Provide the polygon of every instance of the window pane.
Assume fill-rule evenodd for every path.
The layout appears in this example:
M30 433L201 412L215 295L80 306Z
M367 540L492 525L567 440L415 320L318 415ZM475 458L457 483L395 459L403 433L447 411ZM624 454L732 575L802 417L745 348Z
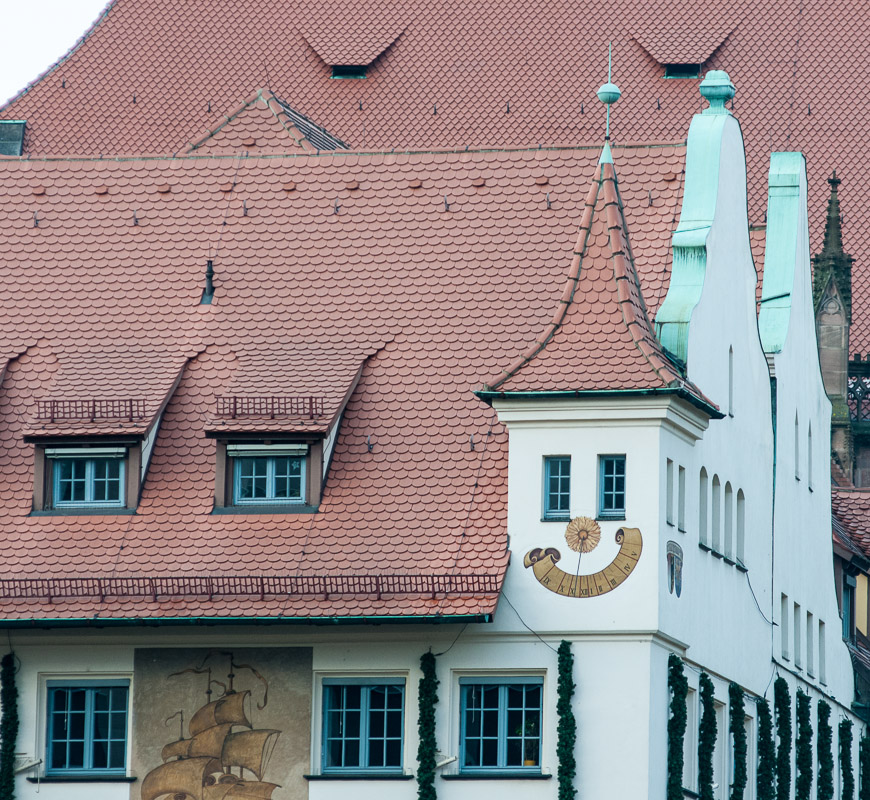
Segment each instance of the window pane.
M389 767L400 768L402 764L402 743L400 739L391 739L386 742L386 752L384 766Z
M49 768L53 770L124 769L126 756L126 716L127 688L112 688L94 687L90 688L52 688L49 695L50 721L49 729L50 749ZM114 704L116 710L110 710Z
M479 739L467 739L465 746L465 766L481 766L480 758L481 742Z
M108 765L108 743L105 741L94 741L93 746L92 765L94 769L105 769Z
M481 766L498 766L498 739L484 739L482 743L482 749Z
M508 738L507 743L506 766L522 766L522 738Z

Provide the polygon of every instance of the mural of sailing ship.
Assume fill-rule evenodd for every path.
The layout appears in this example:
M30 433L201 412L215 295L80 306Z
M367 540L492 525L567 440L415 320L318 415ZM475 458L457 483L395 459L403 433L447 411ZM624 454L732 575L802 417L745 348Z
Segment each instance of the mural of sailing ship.
M150 771L144 778L141 788L141 800L269 800L280 785L262 780L280 731L271 729L256 729L253 723L252 694L251 689L235 690L234 685L237 669L249 670L264 686L263 700L255 706L262 711L268 702L268 683L253 666L234 663L232 652L209 653L201 665L170 674L170 678L187 674L204 675L206 680L205 701L188 720L188 736L184 737L184 711L179 711L167 720L179 719L179 737L162 748L163 763ZM229 658L229 669L226 683L213 679L211 666L206 666L206 661L215 656ZM216 700L211 697L218 692L223 692Z

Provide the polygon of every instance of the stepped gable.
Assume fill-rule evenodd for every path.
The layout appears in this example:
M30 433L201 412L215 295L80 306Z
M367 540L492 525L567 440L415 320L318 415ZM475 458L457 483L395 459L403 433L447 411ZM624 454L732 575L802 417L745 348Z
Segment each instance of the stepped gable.
M588 192L573 258L555 314L532 346L497 378L483 388L485 393L581 392L672 389L684 393L696 403L714 410L715 406L692 384L683 377L679 369L664 352L653 332L635 267L614 166L610 158L610 149L607 145Z
M0 538L8 575L52 583L51 597L15 597L0 580L0 616L10 618L257 616L451 615L492 613L506 565L507 434L472 390L485 372L523 349L551 318L583 210L583 191L595 173L598 147L562 149L144 159L11 159L0 162L0 238L4 243L0 353L9 360L0 390ZM164 411L135 515L33 515L33 446L23 440L35 402L47 397L55 376L82 372L68 367L104 349L145 353L160 356L141 379L162 393L173 370L187 362ZM205 430L221 395L309 392L316 387L325 399L343 396L359 371L359 379L346 404L318 514L213 514L216 446ZM681 194L682 146L615 148L623 168L625 216L645 257L643 279L653 287L667 280L671 220ZM201 583L194 597L171 578L321 576L337 583L309 586L310 594L260 597L259 582L249 596L221 594L220 583ZM65 580L111 577L127 581L113 591L135 591L135 579L160 580L153 595L117 596L94 585L88 596L64 597ZM417 591L353 582L385 575L420 577ZM435 590L433 580L486 580L470 593ZM214 266L213 302L201 305L208 258Z
M285 104L267 90L260 89L201 138L189 144L185 153L193 155L236 155L240 153L261 154L316 152L320 150L333 150L346 149L345 144Z

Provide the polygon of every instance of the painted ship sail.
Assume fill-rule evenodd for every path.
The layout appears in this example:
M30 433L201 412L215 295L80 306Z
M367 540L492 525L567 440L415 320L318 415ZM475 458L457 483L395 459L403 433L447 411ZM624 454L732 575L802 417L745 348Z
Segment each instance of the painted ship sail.
M162 750L163 764L150 771L142 781L141 800L269 800L279 784L264 782L262 778L280 731L268 729L254 729L244 706L250 691L227 693L217 700L209 702L196 711L188 725L190 736L165 745Z

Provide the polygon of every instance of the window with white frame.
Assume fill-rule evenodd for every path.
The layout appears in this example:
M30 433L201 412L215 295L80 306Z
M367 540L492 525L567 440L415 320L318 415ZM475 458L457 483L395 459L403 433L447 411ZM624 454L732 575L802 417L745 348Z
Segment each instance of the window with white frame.
M367 679L323 679L323 734L322 767L324 773L337 772L401 772L403 763L404 705L404 679L371 678Z
M601 455L599 459L599 517L621 519L625 517L626 503L626 455Z
M46 775L124 774L126 769L127 749L127 725L129 680L107 680L98 682L76 681L50 681L47 685L47 738Z
M51 468L51 505L56 509L77 508L123 507L125 503L125 478L127 449L123 447L96 447L92 448L46 448L45 455Z
M482 771L515 771L540 772L543 679L539 677L513 677L504 679L490 678L460 678L461 700L460 748L460 770L465 772Z
M546 456L544 463L543 519L548 520L568 520L570 515L570 483L571 461L570 456Z
M227 445L227 456L233 460L233 503L237 505L258 505L304 503L306 499L306 462L307 446L298 444L278 445Z

